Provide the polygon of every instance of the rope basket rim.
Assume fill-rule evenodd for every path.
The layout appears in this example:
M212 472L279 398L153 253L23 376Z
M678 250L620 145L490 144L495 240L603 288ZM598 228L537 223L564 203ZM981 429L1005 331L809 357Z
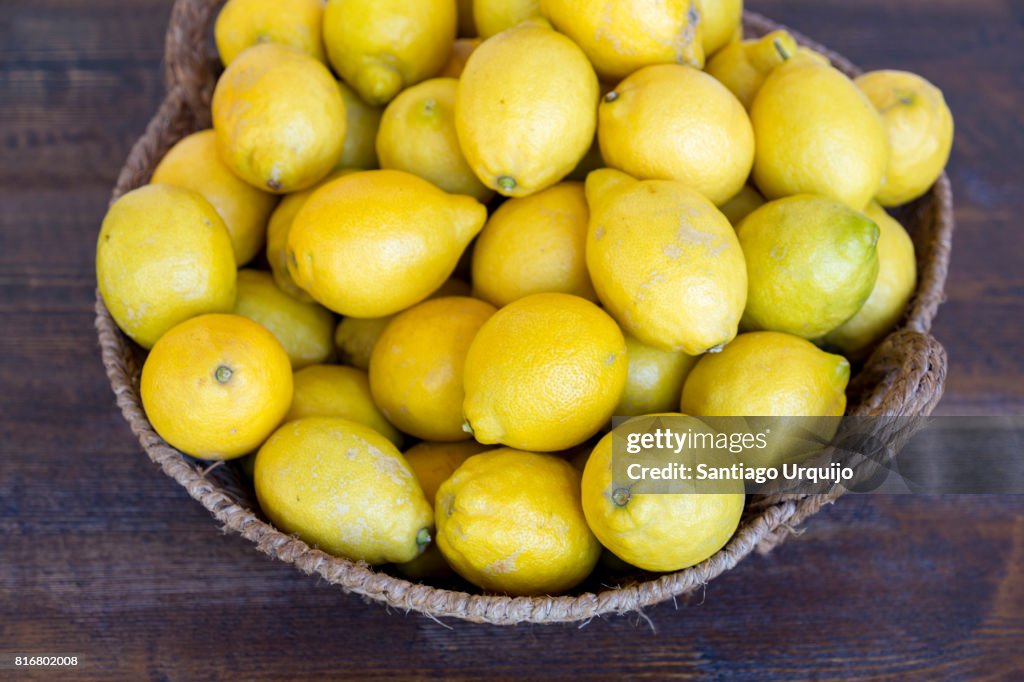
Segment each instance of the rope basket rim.
M142 408L138 385L139 371L134 344L117 328L97 289L95 323L104 366L121 412L150 459L209 511L224 526L254 543L259 551L373 601L436 618L446 617L491 624L578 622L604 615L636 611L697 589L735 565L753 551L767 552L786 539L797 525L842 495L842 487L827 495L800 496L782 495L759 500L727 545L701 564L643 581L582 594L548 597L515 597L469 593L416 583L380 572L363 563L332 556L272 527L207 476L207 471L169 445L155 433ZM918 287L902 325L880 344L850 386L860 398L849 414L928 416L942 396L946 369L945 349L928 333L944 294L953 230L952 193L948 177L944 173L925 197L914 204L913 220L928 227L927 259L919 248ZM167 35L166 72L169 92L141 138L134 145L120 173L111 201L144 183L170 144L208 124L209 97L215 77L209 57L196 48L208 34L219 0L177 0ZM846 59L803 35L753 12L744 11L744 34L759 36L781 28L789 31L798 42L827 56L836 67L852 77L861 72Z

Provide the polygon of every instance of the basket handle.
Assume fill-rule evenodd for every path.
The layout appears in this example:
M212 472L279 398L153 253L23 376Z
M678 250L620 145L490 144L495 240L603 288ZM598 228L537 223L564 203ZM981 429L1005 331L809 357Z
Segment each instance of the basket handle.
M905 328L892 333L877 347L850 386L850 393L858 398L859 407L853 412L853 416L894 416L925 417L930 415L943 395L947 369L947 357L945 349L930 333L909 328Z
M224 0L176 0L172 9L165 40L165 80L168 91L178 90L196 119L209 124L212 94L221 65L212 40L213 23Z

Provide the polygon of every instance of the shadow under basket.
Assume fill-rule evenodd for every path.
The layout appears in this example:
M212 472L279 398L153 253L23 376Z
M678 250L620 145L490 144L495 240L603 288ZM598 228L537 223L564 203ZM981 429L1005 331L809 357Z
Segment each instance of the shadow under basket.
M345 590L392 607L429 616L496 624L573 622L607 614L631 612L693 591L734 566L753 551L768 552L784 540L797 525L843 494L841 486L828 495L750 497L739 527L727 545L701 564L670 574L638 574L625 577L598 573L572 594L554 597L512 597L474 593L469 586L449 589L410 582L364 564L332 556L272 527L260 513L250 484L237 465L210 467L175 450L155 433L142 408L138 383L144 353L119 330L97 293L96 324L104 365L121 411L149 457L215 516L219 523L249 540L261 551ZM851 381L847 414L857 416L928 416L942 395L946 371L945 350L928 332L943 297L953 230L952 198L948 177L944 174L925 196L898 211L896 216L909 231L916 249L919 277L918 288L898 328L880 343ZM147 183L162 155L183 136L210 126L210 101L220 66L212 45L212 24L222 3L216 0L178 0L173 9L166 40L166 75L168 95L129 154L113 192L113 199ZM744 16L745 36L755 38L784 27L749 11ZM837 68L853 78L861 72L841 56L790 30L799 42L826 55Z

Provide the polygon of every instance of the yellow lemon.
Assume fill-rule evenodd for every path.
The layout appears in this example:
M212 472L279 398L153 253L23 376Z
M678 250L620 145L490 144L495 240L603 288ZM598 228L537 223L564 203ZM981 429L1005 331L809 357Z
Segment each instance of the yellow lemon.
M473 10L474 0L457 0L458 20L458 36L461 38L476 38L476 31L475 20L473 14Z
M568 294L548 293L524 297L501 309L483 325L470 347L464 370L465 399L464 416L478 442L549 452L569 448L591 437L609 420L624 390L627 374L626 344L620 329L607 314L591 302Z
M269 272L243 269L238 272L235 313L259 323L271 331L285 349L294 369L325 362L333 356L333 344L334 318L331 313L316 303L301 301L290 296L277 287L273 277Z
M524 198L507 200L489 219L475 245L472 258L472 278L475 295L500 307L531 294L549 292L569 293L593 301L598 300L586 268L585 249L589 213L582 183L565 182Z
M826 353L807 340L777 332L754 332L740 335L721 352L703 356L692 370L684 386L680 406L682 412L699 416L782 416L837 417L844 414L846 403L845 391L850 375L850 363L841 356Z
M217 212L202 196L190 190L166 185L148 185L123 195L107 210L97 242L96 269L99 290L107 307L118 326L139 345L149 348L170 328L187 319L204 313L232 311L236 293L236 269L230 236Z
M438 547L454 569L465 579L486 590L514 595L543 595L559 593L572 588L590 574L600 554L600 546L587 526L580 503L580 475L568 462L557 457L503 448L469 457L438 490L435 508Z
M465 397L463 382L463 368L469 347L480 328L497 310L490 304L468 297L447 297L426 301L398 315L387 326L374 347L370 362L370 384L374 399L388 419L403 431L427 440L456 441L469 438L470 434L463 430L462 404Z
M259 505L273 524L286 533L294 533L307 542L331 554L371 564L411 561L429 544L433 524L432 511L410 468L393 444L370 427L343 418L313 417L287 423L275 432L260 450L255 462L254 483Z
M736 235L728 221L707 199L680 182L659 180L638 181L619 171L607 169L592 172L585 185L591 212L586 254L589 272L601 301L625 330L645 343L667 351L681 351L694 356L725 344L735 336L747 296L746 266Z
M740 192L720 207L721 211L727 218L734 227L738 226L743 219L758 208L764 205L765 200L756 189L749 185L744 185Z
M346 118L345 107L337 84L330 72L322 63L292 48L270 43L250 47L232 61L218 81L212 101L213 125L221 159L241 178L255 187L280 193L291 192L311 186L324 177L336 164L341 153L346 135Z
M340 417L368 426L385 437L397 447L401 447L403 440L401 433L390 423L373 402L367 372L355 368L332 365L312 365L296 371L293 378L294 394L290 408L285 417L285 422L310 417Z
M540 15L540 0L472 0L473 14L476 31L480 39L487 39L505 30L516 26L529 19Z
M313 301L312 297L294 282L288 269L287 240L294 218L316 188L332 180L358 171L351 169L335 170L314 187L286 195L277 206L271 215L267 225L266 254L274 279L280 289L299 300Z
M456 130L463 152L477 176L485 185L507 196L521 197L553 185L570 173L591 146L595 130L598 93L597 77L583 52L568 38L550 29L535 25L522 25L504 32L485 42L470 56L458 85L455 109Z
M242 265L252 260L262 247L268 219L277 202L277 197L253 187L236 176L221 160L217 150L214 130L205 130L185 137L169 150L153 172L151 183L173 185L192 190L202 195L215 209L222 218L230 236L236 263Z
M612 453L614 436L610 432L596 446L587 461L582 478L582 504L588 525L603 545L622 561L649 571L674 571L698 564L713 555L727 543L738 527L745 500L743 481L733 481L735 492L631 494L628 486L617 486L613 478Z
M667 64L646 67L632 74L604 97L599 108L598 134L602 157L607 165L642 179L679 180L700 193L716 204L723 204L740 191L749 176L754 157L754 138L750 120L738 100L722 85L706 74L689 66Z
M888 162L889 148L886 132L881 119L870 102L845 75L834 68L809 60L790 60L770 72L750 108L756 143L753 177L758 188L770 199L801 193L819 194L842 201L855 210L862 210L880 188Z
M366 104L353 89L340 80L338 84L345 107L346 115L346 131L343 149L336 165L337 169L357 169L370 170L379 167L376 149L376 141L383 110Z
M343 362L364 370L368 370L371 354L380 336L395 315L374 318L362 318L346 317L340 321L335 331L335 345ZM471 292L470 286L464 281L453 278L448 280L428 298L436 298L446 296L470 296Z
M877 248L879 267L878 277L868 299L855 315L825 337L826 342L851 356L859 356L873 344L885 336L901 319L915 290L917 274L914 245L905 229L880 206L873 201L865 211L865 216L874 221L879 229Z
M627 334L625 338L628 357L628 370L626 386L615 412L615 416L633 416L648 415L674 410L678 404L685 380L698 358L679 352L666 351L650 346Z
M603 80L616 83L643 66L662 63L688 64L700 68L704 66L703 32L698 3L694 0L670 0L654 3L643 0L541 0L541 11L557 29L567 35L581 47Z
M461 75L470 56L481 43L482 41L476 38L460 38L455 41L448 60L438 76L445 78L459 78Z
M420 0L413 2L402 0L329 0L325 8L323 35L329 60L335 71L356 90L364 101L375 106L384 105L403 89L438 73L445 63L454 41L457 23L456 4L453 0Z
M228 0L218 15L214 28L214 34L218 52L224 65L228 65L243 51L249 47L268 42L286 45L302 51L322 62L326 61L321 34L323 11L323 0Z
M703 53L709 57L730 43L737 31L742 29L743 0L700 0L699 4L701 15Z
M448 194L416 176L399 171L383 170L355 173L324 184L307 201L293 221L287 244L290 273L298 286L328 308L343 315L367 318L393 314L425 299L451 275L464 249L482 228L487 209L471 197Z
M873 221L838 201L810 195L797 195L768 203L750 214L737 228L737 235L746 259L749 287L743 325L746 329L779 331L810 339L816 339L828 333L853 316L866 301L875 284L879 268L876 246L880 230Z
M459 145L454 123L454 108L458 80L452 78L439 78L422 82L403 91L390 103L384 113L376 143L381 168L399 170L411 173L429 181L447 192L472 196L481 201L488 201L495 193L480 182L466 160Z
M924 194L940 176L949 158L954 132L954 120L941 91L921 76L904 71L874 71L858 77L854 82L877 109L886 127L891 152L884 182L877 196L878 202L884 206L897 206L913 200Z
M291 366L286 353L274 336L261 325L238 315L208 314L185 321L167 332L154 346L143 366L140 390L145 411L156 432L171 445L185 453L203 459L223 460L236 458L255 450L281 422L291 402L293 389Z
M801 49L788 31L780 30L768 34L762 38L744 41L727 45L709 61L706 69L707 73L718 80L733 93L745 108L749 110L766 77L778 66L798 55Z

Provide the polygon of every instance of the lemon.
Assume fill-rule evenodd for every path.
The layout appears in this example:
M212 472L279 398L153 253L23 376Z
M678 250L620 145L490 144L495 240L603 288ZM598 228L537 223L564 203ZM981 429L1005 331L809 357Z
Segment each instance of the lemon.
M624 390L627 374L626 342L616 323L592 302L568 294L546 293L524 297L502 308L483 325L470 347L464 367L464 415L478 442L548 452L569 448L589 438L609 420Z
M473 10L474 0L457 0L458 20L458 36L461 38L476 38L476 31L475 20L473 14Z
M591 61L602 80L616 83L643 66L662 63L684 63L700 68L704 66L703 32L698 3L694 0L670 0L654 3L643 0L541 0L541 11L557 29L567 35L581 47Z
M313 417L287 423L275 432L260 450L255 462L254 485L260 506L272 523L284 532L296 534L305 541L331 554L371 564L411 561L429 544L433 521L431 509L411 470L398 450L386 438L367 426L341 418Z
M438 76L446 78L459 78L461 75L469 58L482 41L476 38L461 38L455 40L448 60Z
M587 577L597 562L601 548L585 521L580 503L580 474L567 462L557 457L503 448L476 455L466 460L438 490L435 508L438 547L454 569L465 579L486 590L515 595L550 595L570 589Z
M850 376L850 363L841 356L826 353L807 340L777 332L754 332L740 335L720 353L702 356L691 372L684 386L680 406L682 412L698 416L777 416L838 417L844 413L846 404L845 390Z
M139 345L149 348L169 329L180 322L203 313L232 311L236 294L236 270L230 236L219 215L202 196L190 190L166 185L148 185L125 194L112 205L105 216L97 242L96 269L100 294L117 325Z
M761 38L734 43L726 46L710 59L706 69L707 73L718 80L733 93L745 108L749 110L766 77L778 66L796 56L800 49L795 40L787 31L779 30L770 33Z
M698 564L713 555L729 541L738 526L745 501L743 482L734 480L735 492L643 494L631 494L628 487L616 487L613 478L612 455L614 434L608 433L596 446L588 459L582 478L582 505L589 526L603 546L624 562L649 571L674 571Z
M474 22L477 34L482 39L487 39L507 29L514 27L531 18L540 15L540 0L472 0Z
M155 184L168 184L192 190L200 194L213 206L224 222L230 237L236 262L241 266L253 259L262 247L268 219L277 202L276 197L253 187L236 176L221 160L217 150L214 130L204 130L185 137L170 149L154 170L151 182Z
M336 165L337 169L355 169L370 170L379 167L376 149L376 140L383 112L381 108L367 105L352 88L340 80L338 84L345 107L346 115L346 133L343 149Z
M876 198L882 206L897 206L913 200L924 194L940 176L949 158L954 132L954 120L941 91L921 76L904 71L874 71L858 77L855 82L880 113L886 128L891 151L884 183Z
M325 362L333 356L333 343L334 319L331 313L316 303L297 300L279 289L269 272L244 269L238 272L235 313L259 323L271 331L285 349L294 369Z
M504 32L488 40L473 52L459 81L455 109L456 130L461 147L472 169L485 185L507 196L521 197L553 185L570 173L591 146L595 130L598 93L597 77L583 52L568 38L550 29L535 25L522 25Z
M720 207L721 211L727 218L734 227L738 226L743 219L758 208L764 205L765 200L756 189L749 185L744 185L740 192L727 202Z
M323 0L228 0L220 11L214 26L214 34L218 52L224 65L228 65L245 49L258 44L271 42L286 45L302 51L322 62L326 61L321 34L323 11Z
M753 174L756 185L767 198L772 199L800 193L818 194L842 201L855 210L862 210L880 188L888 162L889 148L886 132L881 119L870 102L845 75L834 68L811 60L791 60L771 71L750 108L756 143L756 150Z
M874 221L879 229L877 248L879 271L875 284L867 300L854 316L826 336L826 342L850 356L861 356L865 350L885 336L901 319L915 290L917 277L914 245L905 229L880 206L873 201L865 211L865 216Z
M729 44L738 30L742 31L743 0L700 0L699 6L701 14L702 34L702 45L704 54L710 56Z
M466 297L444 297L423 302L396 316L386 328L374 347L370 362L370 383L375 402L389 419L403 431L427 440L456 441L469 438L470 434L463 430L462 404L465 397L463 385L463 368L469 347L480 328L497 310L483 301Z
M332 181L319 188L307 201L293 221L287 244L290 271L295 283L328 308L343 315L367 318L393 314L426 298L449 277L466 247L486 221L486 209L473 198L448 194L416 176L399 171L383 170L355 173Z
M600 299L624 330L645 343L667 351L681 351L694 356L725 344L735 336L747 296L746 267L736 234L726 218L707 199L680 182L659 180L638 181L619 171L607 169L592 172L585 185L591 212L586 254L589 271Z
M365 425L380 433L397 447L401 447L403 440L401 433L390 423L373 402L367 372L355 368L331 365L312 365L299 370L293 376L294 393L291 405L284 421L292 421L309 417L339 417Z
M321 62L292 48L271 43L250 47L232 61L218 81L212 100L213 125L221 159L241 178L255 187L281 193L291 192L309 187L324 177L337 164L346 136L346 118L345 107L337 84L330 72Z
M597 300L586 266L585 249L589 213L582 183L564 182L528 197L507 200L487 222L474 247L472 259L472 278L475 295L499 307L534 293L557 292L572 294L593 301Z
M291 366L286 353L274 336L261 325L238 315L208 314L185 321L163 335L147 357L142 371L140 389L144 409L156 432L173 447L198 458L220 460L237 458L255 450L281 422L291 402L293 389Z
M364 370L368 370L371 354L380 336L395 315L374 318L362 318L346 317L340 321L335 331L335 345L343 362ZM453 278L448 280L428 298L435 298L445 296L469 296L471 292L469 285L464 281Z
M426 80L403 91L390 103L384 113L376 143L381 168L399 170L414 174L434 184L447 192L472 196L481 201L487 201L495 193L480 182L466 160L459 145L454 123L454 107L458 81L452 77Z
M451 0L420 0L413 2L402 0L328 0L323 23L323 35L330 64L339 75L356 90L364 101L375 106L385 105L403 89L438 73L444 65L454 41L457 22L455 1Z
M797 195L768 203L750 214L736 229L746 259L749 288L743 324L746 329L779 331L810 339L816 339L828 333L852 317L866 301L875 284L879 268L876 246L880 230L873 221L838 201L810 195Z
M749 176L754 157L754 138L749 118L737 99L723 86L707 74L688 66L668 64L645 67L630 76L604 97L599 108L598 134L602 156L607 165L642 179L679 180L700 193L716 204L723 204L740 191Z
M311 188L289 194L283 197L271 215L267 225L266 254L275 282L281 290L299 300L312 302L313 298L294 282L288 269L287 240L294 218L308 199L318 187L332 180L358 171L352 169L334 170L319 183Z
M615 416L638 416L670 411L677 407L687 375L699 359L680 352L669 352L650 346L627 334L625 338L628 357L628 370L626 386L615 412Z

